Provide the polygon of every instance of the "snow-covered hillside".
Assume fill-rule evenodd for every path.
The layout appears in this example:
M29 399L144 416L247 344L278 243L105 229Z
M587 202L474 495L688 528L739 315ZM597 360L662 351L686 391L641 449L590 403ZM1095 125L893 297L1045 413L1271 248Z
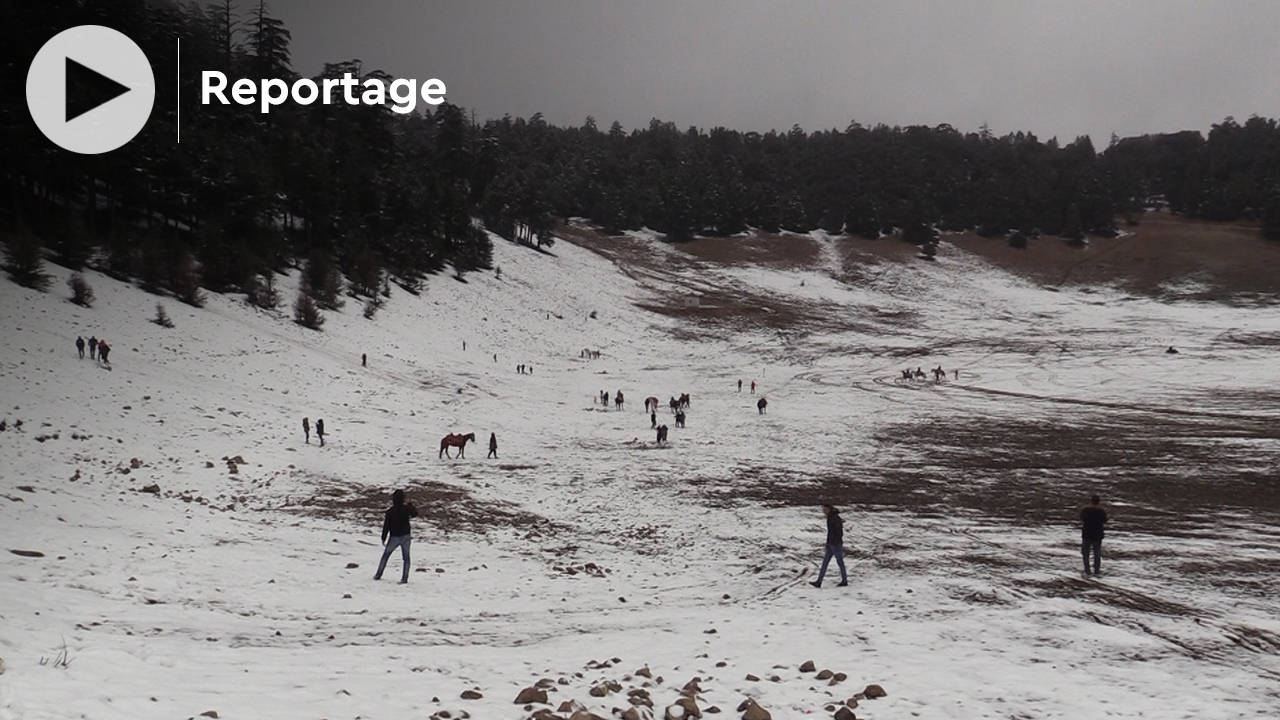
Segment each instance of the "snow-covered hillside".
M861 283L843 282L833 259L797 270L670 264L682 250L636 235L655 260L641 269L562 241L549 255L495 241L495 272L433 277L420 298L398 291L372 321L351 301L316 333L222 295L198 310L89 272L97 303L86 309L69 303L61 268L44 295L0 279L0 468L0 718L184 718L215 710L219 718L523 718L571 699L602 718L629 707L628 689L645 688L659 718L695 676L697 707L730 715L749 697L779 718L825 715L875 682L889 695L857 702L857 717L1256 717L1280 707L1280 625L1271 599L1277 586L1276 486L1259 477L1280 458L1274 385L1280 309L1158 303L1103 289L1047 291L1004 274L945 244L938 263L876 265ZM671 302L677 286L760 296L825 314L832 322L778 330L639 308ZM381 514L396 487L418 506L410 583L398 586L399 556L375 583ZM1102 491L1115 516L1101 579L1082 580L1072 508L1091 491ZM823 546L822 501L839 503L845 517L850 587L809 587ZM111 342L111 370L76 355L76 336ZM901 369L942 365L953 376L945 383L901 381ZM475 433L463 459L438 458L441 435ZM656 395L671 442L658 447L642 402ZM518 692L546 678L548 704L515 705ZM1200 582L1194 564L1231 564L1229 581ZM677 428L665 401L689 392L688 428ZM325 420L325 447L303 441L302 418ZM176 324L171 330L150 322L158 299ZM799 669L805 660L847 677L829 680ZM623 409L598 405L599 393L621 391ZM1199 503L1189 496L1219 486L1225 497ZM485 459L489 434L497 434L499 459ZM1170 480L1158 490L1138 464ZM750 382L770 404L759 414ZM1259 502L1233 499L1246 484ZM280 284L290 302L296 277Z

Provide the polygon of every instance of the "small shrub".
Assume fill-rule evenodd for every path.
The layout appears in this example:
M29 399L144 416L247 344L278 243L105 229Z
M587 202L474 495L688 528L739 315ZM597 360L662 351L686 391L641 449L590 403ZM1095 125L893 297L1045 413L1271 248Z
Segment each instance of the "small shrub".
M298 294L294 304L294 314L295 320L298 324L313 330L320 330L324 322L324 318L317 304L308 292L308 286L304 283Z
M256 275L251 276L245 286L246 300L253 306L266 310L275 310L279 307L281 300L279 292L275 287L274 273L269 270L263 275Z
M188 252L182 252L174 258L169 269L168 284L169 288L178 299L187 304L199 308L203 308L206 301L206 295L201 288L201 278L198 265L194 257Z
M363 310L363 316L367 319L372 320L382 305L382 302L376 298L370 298L364 303Z
M1010 246L1016 249L1025 250L1028 246L1028 239L1027 235L1020 231L1011 234L1008 241Z
M76 304L85 307L90 307L94 300L94 293L91 287L81 273L73 273L68 279L67 284L71 291L72 295L71 300Z
M156 317L151 321L162 327L169 328L173 328L174 326L166 311L162 304L158 303L156 305Z

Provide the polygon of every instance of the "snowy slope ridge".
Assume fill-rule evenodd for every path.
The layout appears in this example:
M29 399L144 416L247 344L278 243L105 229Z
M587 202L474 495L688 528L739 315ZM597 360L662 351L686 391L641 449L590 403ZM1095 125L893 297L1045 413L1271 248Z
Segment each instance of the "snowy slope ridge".
M1256 401L1271 379L1280 314L1276 309L1163 304L1106 290L1048 292L1006 275L945 244L938 263L880 267L874 282L848 285L823 266L789 271L736 267L637 272L564 241L549 255L495 241L495 272L433 277L420 298L399 291L371 322L352 300L316 333L229 296L212 296L200 311L87 271L98 301L88 310L67 302L63 269L44 295L0 279L0 468L0 719L23 718L287 718L528 717L541 708L585 709L599 716L662 717L687 686L701 712L715 706L729 717L749 697L779 718L826 715L876 682L889 696L857 700L857 717L1232 717L1264 715L1278 706L1280 626L1266 597L1276 589L1274 518L1240 505L1227 522L1192 517L1199 527L1168 535L1123 518L1174 517L1163 502L1108 482L1115 465L1042 466L995 438L977 454L1019 459L993 475L957 473L913 430L1026 423L1088 429L1109 418L1140 433L1192 435L1226 479L1248 477L1280 455L1272 434L1278 406ZM638 307L661 302L677 283L758 292L854 317L911 312L910 322L733 332ZM1080 579L1070 507L1103 486L1117 518L1102 579ZM375 583L381 511L397 486L418 506L410 583L398 586L399 555ZM851 586L810 588L825 529L817 502L843 505ZM984 509L967 503L1003 474L1056 495L1062 512L1049 522L1018 520L1042 507ZM1271 568L1251 585L1188 582L1192 564ZM112 347L110 371L75 355L75 336L106 338ZM946 384L900 382L901 368L941 365L962 375ZM438 458L440 436L475 432L464 459ZM671 427L670 444L656 446L643 399L660 398L657 420ZM690 392L688 428L676 428L665 400ZM326 446L303 443L302 417L325 420ZM547 703L514 704L518 693L544 679ZM622 410L596 405L600 391L627 395ZM150 323L158 299L175 322L173 330ZM657 258L682 251L640 235ZM740 378L770 400L764 415ZM489 432L497 434L499 459L485 459ZM800 671L807 659L839 676ZM291 302L297 277L280 283Z

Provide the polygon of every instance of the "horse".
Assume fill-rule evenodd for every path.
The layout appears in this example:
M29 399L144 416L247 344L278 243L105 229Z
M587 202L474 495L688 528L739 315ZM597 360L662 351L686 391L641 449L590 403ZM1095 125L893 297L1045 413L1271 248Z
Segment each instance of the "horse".
M688 393L684 393L679 396L677 403L678 402L680 408L686 408L690 406L690 397Z
M659 404L659 398L652 396L645 399L645 412L651 412L655 411Z
M621 410L623 407L624 402L624 398L623 394L621 390L616 392L614 401L616 409Z
M463 458L464 454L465 446L468 441L475 441L475 433L459 434L450 433L443 437L440 442L439 457L449 457L448 452L448 447L457 447L459 450L458 458Z
M665 424L657 427L656 430L656 441L659 445L665 443L667 439L668 428Z
M686 416L683 411L679 411L675 416L675 422L677 427L685 427L685 422Z
M673 415L679 408L679 401L674 397L672 397L669 402L669 407Z
M767 406L767 400L762 397L758 400L757 406L759 414L764 414Z

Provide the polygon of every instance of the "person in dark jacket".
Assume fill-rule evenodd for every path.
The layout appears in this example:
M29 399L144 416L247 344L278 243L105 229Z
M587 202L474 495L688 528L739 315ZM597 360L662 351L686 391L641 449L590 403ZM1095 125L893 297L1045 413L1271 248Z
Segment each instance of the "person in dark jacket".
M323 419L317 419L315 426L316 433L319 441L319 444L322 448L324 445L324 426Z
M392 495L392 506L386 511L381 534L382 543L385 547L374 579L380 581L390 556L398 546L401 550L403 565L401 584L407 583L410 570L410 544L411 534L410 519L419 515L413 504L405 502L405 492L398 488Z
M1087 576L1090 572L1090 557L1092 553L1092 572L1095 576L1100 573L1101 553L1101 545L1104 535L1104 526L1108 518L1106 511L1100 506L1100 499L1099 495L1092 495L1090 504L1081 509L1080 516L1082 531L1082 554L1084 565L1084 571Z
M817 581L809 582L815 587L820 587L830 561L834 556L841 574L841 580L838 586L842 587L847 586L847 577L843 554L843 522L837 510L831 504L824 504L821 509L826 517L827 527L827 533L824 556Z
M79 335L76 340L76 346L79 354L79 358L82 360L84 356L85 352L85 343L84 339Z
M91 360L96 360L96 356L98 341L95 336L91 336L88 342L88 346Z
M496 433L492 432L489 439L489 452L488 457L497 459L497 449L498 445L496 437Z
M309 439L311 427L310 422L308 417L304 417L302 424L304 431L305 440L306 444L309 444Z
M104 364L109 364L108 356L110 349L109 345L103 340L99 340L98 345L98 351L99 361Z

